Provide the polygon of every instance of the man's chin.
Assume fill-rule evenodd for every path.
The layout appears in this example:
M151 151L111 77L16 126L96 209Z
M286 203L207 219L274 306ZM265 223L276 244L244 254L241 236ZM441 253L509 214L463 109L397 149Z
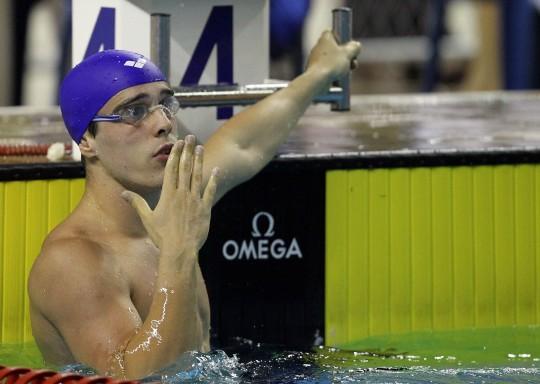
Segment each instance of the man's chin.
M159 170L148 177L144 179L133 180L123 183L127 189L131 190L140 194L159 193L161 190L163 183L163 171L159 172ZM158 175L158 173L162 173Z

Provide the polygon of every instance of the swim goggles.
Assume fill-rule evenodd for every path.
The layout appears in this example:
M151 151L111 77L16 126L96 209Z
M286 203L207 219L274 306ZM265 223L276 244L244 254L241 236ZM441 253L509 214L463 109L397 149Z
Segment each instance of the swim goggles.
M178 112L180 105L175 96L171 95L166 97L157 105L150 107L147 104L143 103L130 104L120 108L115 114L107 115L97 115L91 120L94 122L124 122L132 125L136 125L139 123L155 110L160 109L164 112L167 118L170 119Z

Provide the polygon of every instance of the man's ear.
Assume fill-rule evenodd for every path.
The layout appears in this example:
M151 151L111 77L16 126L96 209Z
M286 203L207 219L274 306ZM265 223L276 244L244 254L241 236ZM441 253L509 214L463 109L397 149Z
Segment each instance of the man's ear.
M97 151L95 147L95 139L91 135L86 132L81 140L79 144L79 148L82 156L83 156L87 159L96 158L97 156Z

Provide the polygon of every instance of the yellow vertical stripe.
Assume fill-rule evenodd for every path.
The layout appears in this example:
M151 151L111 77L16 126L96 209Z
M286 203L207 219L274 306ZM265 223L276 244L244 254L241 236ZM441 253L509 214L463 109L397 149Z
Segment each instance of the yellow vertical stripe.
M3 274L4 278L2 293L3 297L4 313L2 324L2 342L7 343L15 343L23 340L24 330L24 309L25 265L24 261L25 247L25 224L26 182L12 182L5 185L4 248L3 246L4 262Z
M494 222L495 226L494 241L495 239L495 277L496 285L495 289L496 303L496 321L497 325L510 325L515 323L515 271L514 234L515 230L514 219L514 167L510 166L501 166L495 174L494 186L495 212Z
M474 266L473 243L473 192L472 171L470 167L457 167L452 170L453 195L452 214L451 220L453 225L453 270L459 272L454 274L454 326L459 329L475 326L474 293Z
M422 168L411 169L411 218L413 230L411 232L411 269L412 291L412 330L423 330L432 328L432 311L433 305L432 300L433 294L432 283L432 249L431 245L432 233L432 226L431 219L432 215L431 198L431 170Z
M369 335L369 271L368 254L370 225L369 220L369 203L368 199L369 181L367 171L350 171L348 179L348 202L346 214L348 214L347 228L349 245L346 255L355 255L348 258L347 270L345 271L349 284L347 307L348 319L348 339L359 339Z
M535 323L536 318L535 277L535 244L534 237L535 225L534 176L534 168L529 165L516 166L515 173L515 232L516 236L515 240L516 278L516 323L526 325Z
M81 199L84 192L85 184L85 180L83 179L75 179L70 181L70 211L72 211L77 205Z
M43 240L47 234L47 206L48 194L47 181L37 180L39 181L31 181L27 182L25 214L26 220L26 242L27 246L25 252L25 283L28 279L28 275L34 260L39 254ZM28 295L24 294L25 306L24 333L24 341L32 341L32 334L29 313L29 306Z
M433 309L433 328L441 330L453 328L454 324L453 312L454 300L453 292L454 286L454 279L452 231L452 173L450 168L445 168L441 167L432 169L432 205L433 209L432 216L432 240L433 246L432 250L433 266L433 294L434 298Z
M411 288L412 284L411 275L411 214L410 171L407 169L397 169L390 172L389 206L390 222L390 311L391 315L390 324L390 329L391 333L403 333L411 330Z
M369 328L370 334L385 334L389 332L390 328L389 299L390 288L389 273L390 260L389 249L389 193L388 170L382 169L369 172L369 203L370 211L369 222L370 224L369 233Z
M70 201L70 181L68 180L58 179L60 180L53 180L49 181L48 188L49 199L48 204L48 227L49 231L58 225L67 216L70 211L71 202Z
M6 217L5 206L5 183L0 183L0 286L2 290L0 293L0 342L4 341L4 333L2 324L4 323L5 313L5 305L3 297L4 297L4 279L5 281L4 274L4 265L6 258L4 250L5 236L5 222L10 220Z
M475 289L475 302L476 306L475 311L476 325L479 327L490 327L495 325L495 270L494 215L495 208L494 197L494 184L493 167L485 166L475 168L473 176L473 202L474 206L473 219L475 265L474 269Z
M536 275L535 276L535 294L537 306L536 307L536 324L540 323L540 303L538 302L540 299L540 221L539 223L540 217L540 167L535 166L534 176L535 176L534 182L535 190L534 198L535 202L535 209L534 207L535 215L535 237L534 241L535 245L535 267L534 267Z
M333 228L331 236L327 237L326 246L326 286L331 288L326 290L325 301L332 304L327 309L325 317L326 338L332 345L348 341L348 288L349 280L347 275L348 271L347 249L348 245L348 233L347 222L341 219L347 216L348 208L347 189L348 191L347 172L336 171L331 173L327 177L327 198L335 202L331 207L327 205L326 214L326 224Z

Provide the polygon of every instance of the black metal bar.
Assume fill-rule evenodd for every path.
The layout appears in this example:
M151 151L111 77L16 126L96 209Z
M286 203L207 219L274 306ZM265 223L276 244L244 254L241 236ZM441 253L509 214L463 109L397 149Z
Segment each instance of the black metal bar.
M151 59L161 70L168 80L170 73L170 15L162 13L153 13L151 16Z
M279 90L287 87L288 83L280 83L278 84L266 84L241 86L233 85L217 85L199 86L181 87L175 88L175 95L179 102L182 108L193 107L227 106L244 105L248 105L253 104ZM343 97L343 90L338 87L332 87L327 93L317 96L314 100L315 103L340 103Z

